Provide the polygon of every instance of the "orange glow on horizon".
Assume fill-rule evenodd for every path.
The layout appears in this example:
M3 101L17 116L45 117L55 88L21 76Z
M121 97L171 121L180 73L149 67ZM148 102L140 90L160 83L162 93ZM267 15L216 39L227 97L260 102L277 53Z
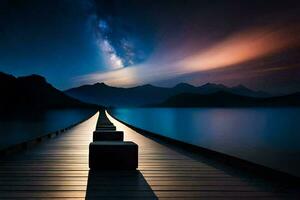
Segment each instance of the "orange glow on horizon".
M223 67L227 67L245 62L263 57L280 51L285 50L294 46L299 45L299 36L294 35L293 37L289 37L290 30L281 29L265 28L256 28L258 29L244 31L236 34L226 39L222 42L217 44L206 50L198 52L182 61L181 64L184 68L184 70L193 72L194 71L198 71L209 70Z
M113 86L131 86L169 79L185 74L212 70L220 68L227 68L276 53L300 46L300 40L299 27L297 26L268 26L245 30L232 35L226 38L222 41L203 50L195 51L189 55L184 54L180 55L174 53L173 56L172 52L177 52L176 49L172 49L168 52L155 53L162 56L150 59L146 62L138 65L119 69L107 72L90 74L79 77L76 81L88 83L99 82L105 82ZM181 43L178 43L178 49L185 45ZM190 45L190 49L194 49L196 48Z

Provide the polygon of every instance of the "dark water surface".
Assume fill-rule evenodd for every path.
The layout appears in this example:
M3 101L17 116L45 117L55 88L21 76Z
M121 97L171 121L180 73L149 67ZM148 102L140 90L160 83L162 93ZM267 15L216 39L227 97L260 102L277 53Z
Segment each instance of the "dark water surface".
M64 128L82 120L86 118L96 112L95 110L83 109L69 109L65 110L52 110L35 114L30 113L18 115L18 118L12 118L11 116L8 118L0 119L0 149L8 147L14 144L16 144L30 140L42 135Z
M114 116L130 124L143 129L175 139L238 157L276 169L300 176L300 108L198 108L123 108L113 110Z

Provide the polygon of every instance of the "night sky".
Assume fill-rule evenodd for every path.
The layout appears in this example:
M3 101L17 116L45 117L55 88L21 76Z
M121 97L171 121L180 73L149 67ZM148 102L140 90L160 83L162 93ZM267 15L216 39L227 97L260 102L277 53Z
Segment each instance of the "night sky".
M87 83L104 82L110 85L126 87L150 83L161 86L172 86L180 82L186 82L196 85L200 85L208 82L221 83L231 86L242 84L251 88L276 93L287 93L300 91L300 1L222 0L180 0L172 1L114 0L0 0L0 70L17 76L33 74L39 74L45 76L49 82L60 89L65 89Z

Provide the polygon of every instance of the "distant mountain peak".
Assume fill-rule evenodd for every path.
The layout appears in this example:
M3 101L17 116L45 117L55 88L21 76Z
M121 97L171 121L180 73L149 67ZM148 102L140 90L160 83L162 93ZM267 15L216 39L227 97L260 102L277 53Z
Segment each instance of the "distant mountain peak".
M126 88L120 88L108 86L103 83L99 83L92 85L86 85L85 87L81 87L70 89L66 91L67 94L73 97L89 103L106 105L107 106L140 106L154 104L162 102L171 97L184 93L190 93L202 95L207 95L217 93L216 95L230 96L232 93L237 95L253 97L257 97L266 96L251 90L242 85L236 86L234 88L226 86L222 84L211 83L209 82L201 86L196 87L192 85L187 83L182 82L172 87L161 87L149 84Z
M15 80L16 78L12 75L1 72L0 73L0 80L4 81Z
M199 87L216 87L223 88L227 88L225 85L221 84L212 83L208 82L209 83L204 84L201 86Z
M22 81L26 81L29 82L27 81L34 82L43 83L47 83L46 79L42 76L35 74L31 74L33 75L25 76L18 77L18 80Z
M100 83L98 82L96 83L92 86L101 87L99 88L112 87L106 84L107 83L102 82Z
M229 89L225 86L221 84L209 83L209 82L205 84L198 87L198 88L201 92L199 93L205 93L203 94L207 93L205 94L209 93L213 93L221 90L225 90Z
M151 84L146 84L144 85L138 86L136 87L146 88L150 88L157 87Z
M270 94L266 93L268 92L260 91L256 91L249 88L241 84L238 85L230 88L231 92L232 92L236 94L245 96L254 97L270 97Z
M93 85L100 86L109 86L103 82L99 83L101 82L98 82Z
M203 86L216 85L216 84L208 82L202 85Z
M0 76L2 76L5 77L3 76L8 77L15 77L13 75L2 72L0 72Z
M203 86L217 86L217 84L208 82L202 85Z
M193 85L186 83L179 83L175 85L174 88L178 88L189 87L195 87Z
M45 78L39 75L34 74L29 76L24 76L16 78L13 76L4 73L0 73L0 87L1 91L5 94L0 100L0 112L3 113L14 111L27 110L38 110L62 108L89 107L90 105L81 102L73 98L66 95L57 89L47 82Z

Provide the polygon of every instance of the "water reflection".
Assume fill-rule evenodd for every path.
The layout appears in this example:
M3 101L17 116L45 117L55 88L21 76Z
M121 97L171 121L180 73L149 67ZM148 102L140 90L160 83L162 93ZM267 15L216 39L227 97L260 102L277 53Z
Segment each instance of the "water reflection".
M137 127L175 139L235 156L287 172L300 176L299 168L300 166L300 148L299 144L300 140L300 108L236 108L232 109L228 108L136 108L127 109L123 108L113 110L113 114L120 119Z
M95 110L87 109L66 109L62 110L50 110L41 112L23 113L12 114L8 116L0 118L0 149L32 139L36 138L38 136L51 132L58 130L71 125L82 120L95 113Z

